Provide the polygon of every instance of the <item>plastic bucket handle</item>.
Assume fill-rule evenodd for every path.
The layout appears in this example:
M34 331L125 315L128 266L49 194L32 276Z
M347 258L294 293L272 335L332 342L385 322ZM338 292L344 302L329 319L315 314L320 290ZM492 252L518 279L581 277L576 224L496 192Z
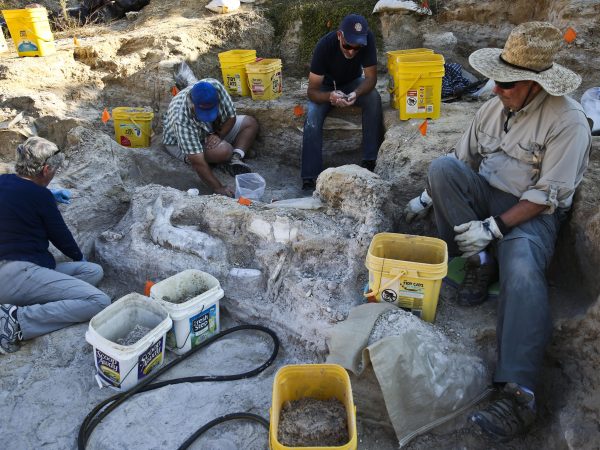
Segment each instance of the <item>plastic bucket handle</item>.
M372 291L364 293L364 297L374 297L378 295L381 291L383 291L392 284L397 281L402 277L408 274L408 270L401 270L398 275L386 283L386 284L375 291Z

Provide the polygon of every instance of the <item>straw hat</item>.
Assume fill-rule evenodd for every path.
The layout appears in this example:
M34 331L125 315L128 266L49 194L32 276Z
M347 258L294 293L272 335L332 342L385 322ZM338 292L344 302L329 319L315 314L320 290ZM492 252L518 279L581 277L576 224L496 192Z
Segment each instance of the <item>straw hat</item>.
M496 81L507 82L525 80L533 80L540 84L550 95L561 96L573 91L581 84L581 77L574 72L554 62L554 58L562 43L562 36L560 31L550 23L542 22L529 22L517 26L510 34L503 49L493 48L486 48L478 50L470 55L469 62L472 67L487 77Z

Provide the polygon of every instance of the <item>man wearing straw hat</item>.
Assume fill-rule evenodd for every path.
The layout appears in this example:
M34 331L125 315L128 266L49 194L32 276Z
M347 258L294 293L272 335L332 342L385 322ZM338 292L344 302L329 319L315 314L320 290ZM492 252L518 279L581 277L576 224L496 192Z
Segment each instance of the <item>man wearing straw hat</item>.
M0 175L0 287L0 354L17 351L19 341L33 338L79 322L86 321L110 304L110 298L95 287L103 277L103 270L99 265L85 261L55 202L68 203L68 191L61 190L55 191L46 188L62 165L64 156L54 143L39 137L31 137L17 147L16 174ZM49 242L73 261L57 264L48 249Z
M383 131L383 120L381 98L375 87L377 80L377 59L375 38L363 16L351 13L343 19L338 30L329 33L320 39L313 53L309 76L307 94L309 99L304 127L302 150L301 177L303 181L302 189L307 191L315 189L315 181L322 169L323 124L327 115L333 107L345 107L356 105L362 109L363 155L361 166L373 171L375 167L378 151L382 141Z
M562 43L561 31L549 23L532 22L519 25L511 32L503 49L487 48L476 51L468 57L472 67L495 82L494 97L481 107L469 128L455 147L453 154L433 160L428 173L428 189L407 205L407 220L420 216L433 204L439 234L447 242L450 255L467 257L465 278L458 291L457 301L464 306L477 305L486 300L489 285L500 278L497 330L497 364L494 378L499 397L486 408L473 414L470 419L495 439L505 441L527 430L535 420L536 408L534 391L537 386L545 348L552 332L545 272L551 259L559 228L572 204L574 192L581 181L588 162L591 140L590 129L581 105L565 95L579 87L581 77L553 60Z

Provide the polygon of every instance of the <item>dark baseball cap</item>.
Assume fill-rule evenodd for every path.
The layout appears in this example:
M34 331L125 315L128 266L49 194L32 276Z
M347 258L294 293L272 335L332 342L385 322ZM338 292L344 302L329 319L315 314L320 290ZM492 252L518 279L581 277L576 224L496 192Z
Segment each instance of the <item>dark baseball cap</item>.
M340 27L340 31L342 31L346 42L352 45L367 46L368 24L363 16L356 14L350 14L343 18Z
M190 98L194 106L196 119L203 122L211 122L215 121L218 115L219 106L219 102L217 90L211 83L203 81L195 83L190 92Z

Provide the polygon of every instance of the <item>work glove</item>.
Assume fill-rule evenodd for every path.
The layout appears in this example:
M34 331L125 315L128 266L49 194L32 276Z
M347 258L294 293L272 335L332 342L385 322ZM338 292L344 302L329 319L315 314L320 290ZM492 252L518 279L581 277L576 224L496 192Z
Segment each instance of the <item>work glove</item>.
M51 192L58 203L69 204L71 199L71 194L69 190L63 189L50 189Z
M410 223L416 218L420 220L424 218L434 202L432 200L425 189L420 195L412 199L407 205L404 210L406 222Z
M475 220L455 226L454 229L456 235L454 239L462 253L463 257L468 257L478 253L483 250L495 239L502 239L503 236L493 216L481 221Z

